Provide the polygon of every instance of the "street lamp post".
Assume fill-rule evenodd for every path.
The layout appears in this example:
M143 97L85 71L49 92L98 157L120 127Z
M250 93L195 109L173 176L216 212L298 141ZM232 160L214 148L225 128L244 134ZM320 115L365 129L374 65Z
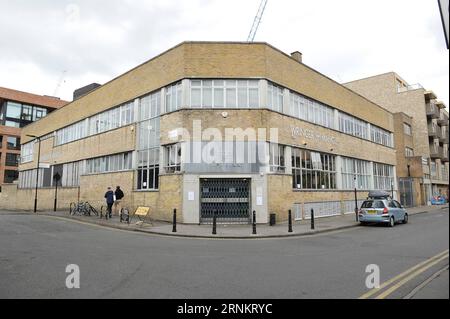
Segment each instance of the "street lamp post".
M37 204L38 198L37 194L38 192L39 174L40 153L41 145L41 141L40 137L33 135L27 135L28 137L35 138L38 140L38 149L37 164L36 181L35 190L34 209L34 213L37 213Z
M56 212L57 208L57 195L58 187L58 183L61 178L60 174L58 172L53 176L55 183L55 190L54 207L54 212Z

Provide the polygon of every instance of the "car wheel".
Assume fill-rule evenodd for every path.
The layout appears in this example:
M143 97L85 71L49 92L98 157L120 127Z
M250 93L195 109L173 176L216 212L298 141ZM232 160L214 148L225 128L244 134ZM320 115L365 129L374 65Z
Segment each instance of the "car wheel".
M395 226L395 221L394 217L391 217L389 221L389 222L388 226L392 228L393 227Z
M365 222L360 222L361 227L362 226L366 226L368 224Z
M405 213L404 217L403 224L407 224L409 220L408 214Z

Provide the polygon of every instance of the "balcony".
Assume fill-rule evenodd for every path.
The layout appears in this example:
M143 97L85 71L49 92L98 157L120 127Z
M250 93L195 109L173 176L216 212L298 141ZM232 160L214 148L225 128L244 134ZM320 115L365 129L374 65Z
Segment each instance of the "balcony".
M441 138L442 134L441 129L438 128L438 126L432 123L428 123L428 136L430 137L437 138Z
M427 103L426 108L426 113L427 117L432 119L436 119L440 118L440 111L439 109L434 102L429 102L431 103Z
M414 90L423 89L423 86L420 84L413 84L411 85L400 87L399 86L397 90L399 94L400 93Z
M443 147L438 146L434 144L430 144L430 155L431 159L439 159L443 158Z
M443 155L441 159L442 163L449 162L448 150L446 151L445 152L445 148L443 154Z
M448 115L447 115L442 112L441 113L439 119L437 119L437 123L442 126L449 126L449 119Z
M443 127L441 132L442 132L440 137L439 138L439 142L443 144L449 144L449 136L448 129L445 127Z

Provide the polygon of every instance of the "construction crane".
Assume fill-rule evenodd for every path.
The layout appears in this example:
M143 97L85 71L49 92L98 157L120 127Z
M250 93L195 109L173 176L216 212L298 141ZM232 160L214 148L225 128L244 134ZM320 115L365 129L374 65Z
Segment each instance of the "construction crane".
M247 39L247 42L253 42L258 29L261 22L262 17L264 13L268 0L261 0L261 2L256 16L255 17L253 24Z
M56 97L58 95L59 91L60 88L65 81L65 76L67 72L68 71L64 70L61 75L57 83L57 85L54 91L53 97L54 96Z

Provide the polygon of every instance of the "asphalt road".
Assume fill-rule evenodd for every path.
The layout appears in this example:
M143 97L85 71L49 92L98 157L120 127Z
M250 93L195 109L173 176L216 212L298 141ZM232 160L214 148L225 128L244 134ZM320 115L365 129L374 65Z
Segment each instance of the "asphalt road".
M449 210L436 209L430 213L411 216L409 224L391 228L375 226L359 227L338 232L299 238L240 240L195 239L164 237L103 228L50 217L0 213L0 298L245 298L358 298L370 290L365 286L367 265L375 264L380 267L381 283L442 252L449 248ZM448 265L448 257L437 262L390 293L386 298L403 298L439 270ZM448 298L449 283L448 272L444 271L411 297L416 298ZM77 264L80 269L80 289L66 289L67 264Z

